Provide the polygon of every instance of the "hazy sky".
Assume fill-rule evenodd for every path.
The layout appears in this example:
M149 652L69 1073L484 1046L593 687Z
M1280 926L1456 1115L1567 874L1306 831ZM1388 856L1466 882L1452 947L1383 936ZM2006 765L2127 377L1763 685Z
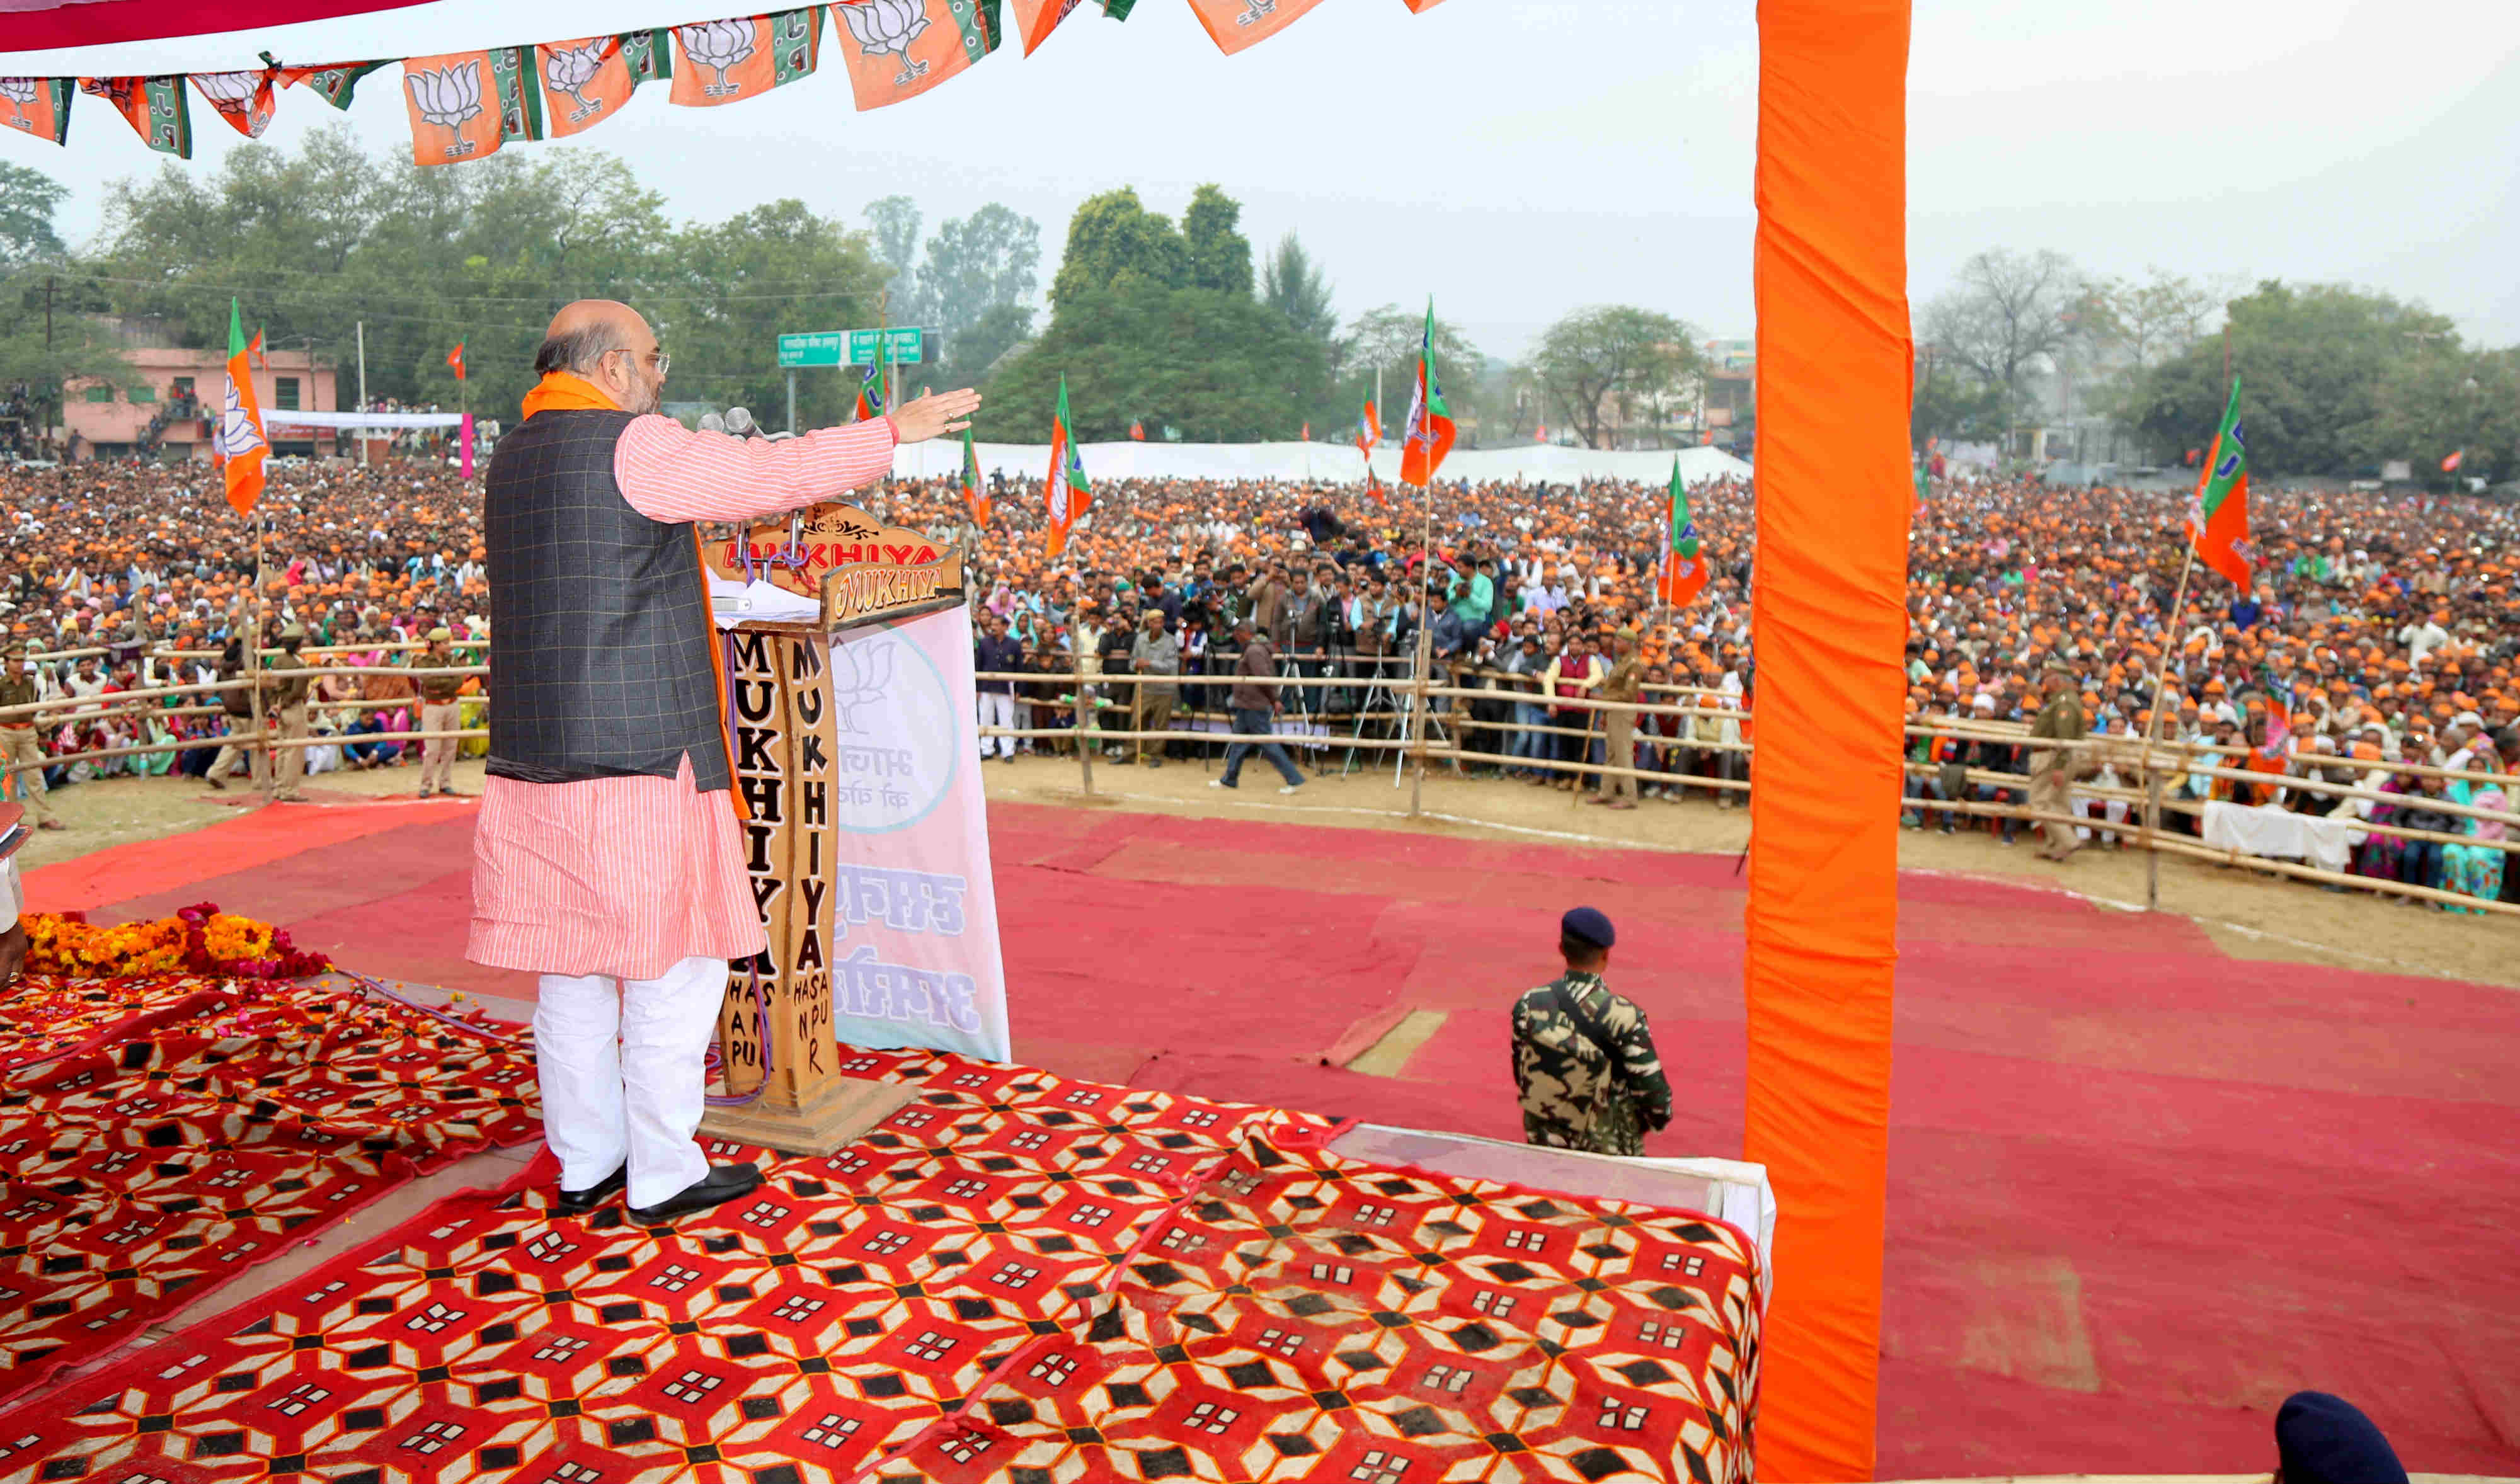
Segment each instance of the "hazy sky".
M1177 213L1198 182L1216 180L1245 203L1244 230L1261 247L1294 230L1328 267L1343 314L1428 294L1489 353L1511 356L1559 313L1588 302L1630 301L1680 315L1712 337L1749 334L1757 39L1751 0L1455 0L1414 19L1398 0L1332 0L1273 41L1226 59L1177 0L1144 0L1124 25L1081 10L1028 62L1012 43L971 73L903 106L857 114L834 53L819 76L716 112L670 109L658 88L574 146L625 154L679 214L712 219L783 196L854 220L875 197L911 193L935 220L998 200L1043 223L1046 281L1080 198L1133 183L1156 209ZM2207 277L2353 281L2425 301L2492 344L2520 340L2520 3L2496 0L1917 0L1911 85L1912 290L1920 305L1979 247L2058 248L2097 273L2138 275L2152 263ZM309 62L532 41L716 16L705 0L441 0L407 11L258 33L119 48L116 60L67 53L0 55L0 74L248 66L258 50ZM154 168L157 158L97 100L79 102L68 150L12 137L0 157L48 170L76 188L67 223L75 238L96 229L106 181ZM348 117L375 148L409 147L397 72L370 76ZM292 90L267 138L286 145L334 112ZM197 169L240 140L196 99Z

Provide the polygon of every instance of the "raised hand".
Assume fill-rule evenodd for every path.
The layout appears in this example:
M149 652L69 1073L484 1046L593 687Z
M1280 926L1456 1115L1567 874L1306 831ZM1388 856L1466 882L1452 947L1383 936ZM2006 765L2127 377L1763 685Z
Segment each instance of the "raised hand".
M968 388L938 394L923 388L921 396L900 406L890 415L899 439L903 443L917 442L964 430L982 399L978 391Z

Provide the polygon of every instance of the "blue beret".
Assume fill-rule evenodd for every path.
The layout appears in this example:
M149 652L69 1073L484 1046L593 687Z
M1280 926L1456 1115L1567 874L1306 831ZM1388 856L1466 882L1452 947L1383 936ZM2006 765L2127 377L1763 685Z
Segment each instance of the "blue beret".
M2285 1484L2408 1484L2408 1474L2385 1437L2364 1414L2348 1402L2327 1393L2304 1391L2293 1394L2281 1405L2275 1423L2275 1437Z
M1580 906L1565 913L1561 919L1561 934L1606 949L1615 945L1615 931L1609 920L1596 908Z

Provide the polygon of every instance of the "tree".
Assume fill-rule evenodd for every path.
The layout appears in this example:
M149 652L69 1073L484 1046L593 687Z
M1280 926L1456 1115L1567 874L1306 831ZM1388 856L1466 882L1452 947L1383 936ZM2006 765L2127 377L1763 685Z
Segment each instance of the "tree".
M1146 210L1133 186L1093 196L1081 204L1071 221L1062 260L1050 292L1054 303L1074 293L1096 290L1125 291L1138 287L1183 288L1190 284L1188 247L1168 217Z
M2020 416L2025 373L2061 350L2070 329L2066 316L2082 298L2081 277L2069 259L2049 249L2027 255L1997 247L1974 255L1962 265L1954 287L1928 304L1924 317L1925 338L1936 350L2003 391L2007 428Z
M1060 298L1051 329L993 378L978 420L983 439L1039 442L1046 436L1061 374L1066 378L1077 434L1084 440L1124 438L1132 422L1176 428L1190 441L1238 442L1289 437L1327 390L1324 381L1308 381L1301 340L1283 318L1253 297L1210 290L1162 288L1140 282L1121 290L1075 289Z
M2441 478L2440 463L2452 452L2462 455L2456 474L2496 482L2520 476L2520 348L2470 351L2451 343L2426 341L2423 349L2399 361L2380 377L2371 417L2344 430L2358 470L2397 459L2408 460L2428 483Z
M1590 448L1607 448L1604 437L1640 410L1654 407L1701 368L1692 329L1672 316L1632 306L1612 305L1585 308L1561 318L1545 332L1529 363L1533 380L1546 395L1551 414L1574 427Z
M1335 340L1339 327L1329 283L1293 233L1286 234L1270 254L1262 272L1261 298L1283 315L1298 333L1328 344Z
M2123 354L2138 375L2166 357L2180 353L2202 337L2229 294L2154 266L2142 284L2114 278L2088 286L2081 302L2068 312L2077 316L2079 330L2100 346Z
M1034 309L1019 303L1001 303L984 310L975 321L944 341L944 358L934 371L932 382L922 371L922 383L943 388L984 385L1003 358L1032 337Z
M923 323L922 288L916 268L922 217L914 199L897 195L880 199L868 206L866 213L874 238L877 259L891 270L887 281L889 320L893 323L912 324Z
M2394 383L2408 410L2420 399L2420 388L2439 384L2416 375L2408 363L2462 354L2448 318L2390 296L2338 285L2293 285L2271 280L2227 306L2230 368L2244 385L2243 414L2253 469L2278 473L2351 473L2367 459L2413 456L2419 449L2388 450L2390 439L2408 435L2405 423L2390 432L2383 391ZM2147 371L2128 404L2143 433L2174 450L2200 446L2211 437L2228 396L2220 339L2199 342ZM2464 378L2443 371L2452 382Z
M1189 287L1247 296L1252 293L1253 278L1250 244L1238 230L1240 205L1212 183L1198 186L1183 220L1182 232L1187 259Z
M967 330L992 309L1016 305L1029 298L1037 287L1040 256L1040 229L1036 222L993 202L965 218L944 222L927 244L920 284L927 320L949 337Z
M68 197L69 189L41 171L0 160L0 267L60 256L64 247L53 223L60 203Z

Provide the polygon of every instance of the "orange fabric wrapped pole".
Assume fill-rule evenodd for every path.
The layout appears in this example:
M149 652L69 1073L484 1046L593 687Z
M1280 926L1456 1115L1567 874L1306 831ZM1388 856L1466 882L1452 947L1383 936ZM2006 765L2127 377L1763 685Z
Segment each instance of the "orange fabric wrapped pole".
M1911 17L1909 0L1762 0L1756 281L1758 749L1754 757L1746 978L1749 1048L1745 1157L1767 1164L1780 1210L1757 1436L1762 1480L1868 1480L1874 1465L1894 968L1907 543L1912 495L1908 455L1912 352L1905 261L1905 90Z

